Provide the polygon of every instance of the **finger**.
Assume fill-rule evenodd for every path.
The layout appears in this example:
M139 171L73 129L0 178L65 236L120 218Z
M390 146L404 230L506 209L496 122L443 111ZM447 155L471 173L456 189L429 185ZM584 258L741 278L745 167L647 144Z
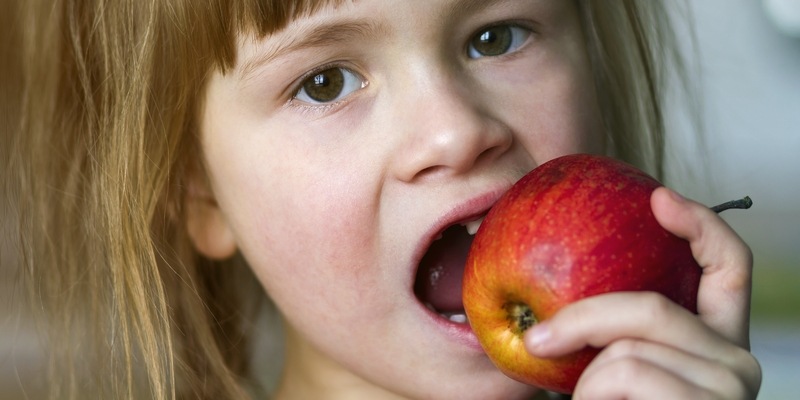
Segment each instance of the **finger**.
M589 346L602 348L619 339L634 338L650 341L682 349L687 352L709 358L727 360L730 346L724 346L728 342L712 329L705 325L692 313L659 294L651 292L614 292L590 297L571 304L565 307L548 320L535 325L526 331L524 338L527 350L535 356L544 357L556 357L568 354Z
M711 391L685 380L681 377L646 360L634 358L623 358L611 361L602 367L594 370L590 373L584 373L578 382L572 398L576 400L587 399L626 399L630 400L645 399L713 399L717 398Z
M752 265L752 254L749 248L729 225L704 205L685 199L673 191L665 188L658 188L652 195L651 204L655 217L664 228L672 233L689 241L694 257L703 269L698 296L698 312L703 320L730 340L749 350L749 317Z
M704 388L711 392L726 394L726 398L744 398L740 395L748 392L747 376L738 375L738 365L729 366L724 363L691 354L675 348L651 342L631 339L623 339L613 343L602 351L590 364L584 372L585 375L591 375L622 361L626 359L633 359L653 365L695 386ZM732 351L745 351L737 347L731 344Z

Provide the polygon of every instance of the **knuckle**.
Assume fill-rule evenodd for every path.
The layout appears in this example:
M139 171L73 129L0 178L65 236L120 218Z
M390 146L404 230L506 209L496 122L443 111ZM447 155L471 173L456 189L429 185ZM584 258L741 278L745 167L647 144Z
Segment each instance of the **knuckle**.
M623 388L631 382L640 382L644 376L648 373L650 366L647 362L635 357L629 356L606 360L601 367L592 372L591 374L582 376L578 383L574 394L579 396L573 398L581 398L587 393L592 393L595 395L605 392L615 392Z
M754 358L751 353L752 367L749 373L749 383L750 393L752 394L752 398L755 398L758 393L762 383L763 375L763 371L761 365L755 357Z
M647 292L643 298L643 308L646 318L649 323L656 323L660 321L664 321L668 316L671 310L674 306L670 300L661 294L654 292Z
M621 339L615 341L605 348L604 352L608 358L613 359L620 358L635 354L637 353L641 346L641 341L633 339Z
M636 382L641 373L644 371L646 366L644 361L633 357L624 357L613 362L609 367L607 371L610 379L620 382Z
M727 373L722 376L720 376L715 387L718 391L718 398L723 399L750 400L755 398L755 396L751 394L749 387L732 371L726 369Z
M727 273L723 279L722 286L725 291L729 293L739 293L746 290L749 290L751 283L751 277L749 272L742 269L734 270Z
M762 368L759 362L751 352L740 348L733 365L737 366L735 373L738 381L741 384L744 398L748 399L755 398L761 386L763 374Z
M735 268L731 268L723 280L723 287L726 291L733 292L740 292L744 290L749 290L751 282L753 259L753 253L749 246L742 244L739 254L734 255L731 263L737 267Z
M761 383L761 369L759 363L751 353L741 348L728 362L719 361L716 375L714 388L719 398L748 400L755 399L759 390Z

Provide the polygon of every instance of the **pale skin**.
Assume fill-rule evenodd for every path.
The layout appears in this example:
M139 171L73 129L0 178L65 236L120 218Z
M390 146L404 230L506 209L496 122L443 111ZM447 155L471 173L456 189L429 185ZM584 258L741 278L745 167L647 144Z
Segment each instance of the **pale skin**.
M202 170L192 175L187 226L196 249L210 258L225 259L240 251L287 321L286 366L276 398L364 398L519 399L532 397L538 390L509 379L493 367L466 328L431 315L414 295L413 285L420 256L437 227L484 211L527 170L566 153L605 151L598 106L574 3L562 1L405 1L361 0L323 9L264 39L241 38L234 71L210 74L201 115ZM691 394L725 389L746 399L760 384L758 365L746 350L751 256L746 246L718 216L689 201L674 201L665 190L653 194L653 210L666 228L688 239L705 270L701 289L699 318L667 305L650 294L632 293L599 297L574 304L527 338L531 352L550 357L588 344L609 346L584 374L576 393L577 398L651 398L661 392L664 398L702 398ZM491 28L509 34L509 44L495 53L475 46L475 39ZM334 93L319 93L305 83L320 76L343 78L344 85ZM633 363L647 364L633 386L626 373ZM614 319L592 311L616 306ZM721 375L730 385L716 387ZM535 345L533 338L550 338Z

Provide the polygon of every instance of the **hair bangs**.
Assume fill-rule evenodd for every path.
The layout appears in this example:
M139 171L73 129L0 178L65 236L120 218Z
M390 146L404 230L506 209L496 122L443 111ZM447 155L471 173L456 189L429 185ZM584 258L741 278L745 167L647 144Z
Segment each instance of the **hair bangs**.
M190 32L200 29L204 29L201 36L200 45L206 45L206 49L197 49L201 53L212 54L214 65L224 72L233 67L236 62L236 49L237 41L241 36L246 35L262 38L283 29L294 20L312 15L324 7L341 5L345 0L242 0L238 1L218 0L201 4L191 1L185 1L183 15L188 16L183 22L183 32ZM189 35L190 40L197 40L197 35Z

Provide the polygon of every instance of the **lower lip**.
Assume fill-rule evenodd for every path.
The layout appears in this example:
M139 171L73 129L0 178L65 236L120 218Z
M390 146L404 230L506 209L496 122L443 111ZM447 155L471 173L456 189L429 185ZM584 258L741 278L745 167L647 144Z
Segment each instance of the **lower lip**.
M425 312L425 314L437 328L444 332L445 335L453 341L462 345L478 353L485 353L478 340L474 332L468 323L462 324L452 322L421 304L419 304L421 309Z

